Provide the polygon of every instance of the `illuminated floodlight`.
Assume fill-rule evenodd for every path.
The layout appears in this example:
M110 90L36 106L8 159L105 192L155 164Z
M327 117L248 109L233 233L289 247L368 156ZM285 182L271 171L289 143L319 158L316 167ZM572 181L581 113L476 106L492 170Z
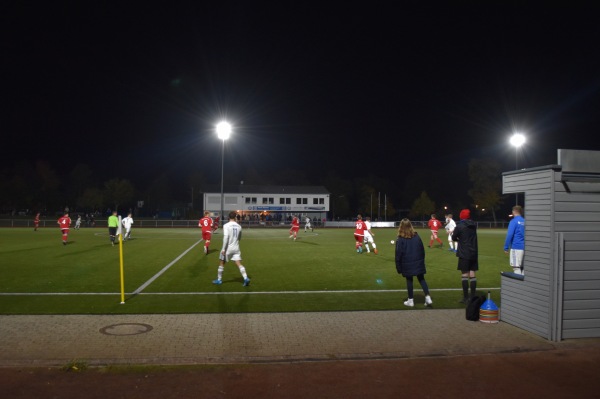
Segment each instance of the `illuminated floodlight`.
M232 129L231 125L227 122L226 121L222 121L217 124L216 129L218 137L222 140L226 140L230 137Z
M511 136L510 140L510 144L517 148L521 147L526 141L526 139L524 135L520 133L515 133Z

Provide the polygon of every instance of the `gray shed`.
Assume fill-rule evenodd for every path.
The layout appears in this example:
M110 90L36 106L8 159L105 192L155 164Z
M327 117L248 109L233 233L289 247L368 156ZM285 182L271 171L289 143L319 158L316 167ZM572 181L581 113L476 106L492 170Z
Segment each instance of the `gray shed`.
M600 151L568 150L558 149L558 164L503 173L503 194L524 193L525 241L524 276L502 273L501 280L501 320L553 341L572 338L600 337Z

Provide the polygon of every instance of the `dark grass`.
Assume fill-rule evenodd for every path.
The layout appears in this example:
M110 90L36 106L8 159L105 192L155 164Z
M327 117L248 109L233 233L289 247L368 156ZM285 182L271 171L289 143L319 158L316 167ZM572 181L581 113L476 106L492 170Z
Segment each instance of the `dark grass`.
M34 232L31 228L0 229L1 248L0 314L124 314L147 313L268 312L378 310L405 309L402 303L406 298L405 280L395 272L393 247L389 241L395 239L396 229L375 229L379 254L356 254L351 229L320 229L310 233L300 232L297 242L290 240L286 229L245 228L241 248L245 266L252 281L250 287L243 287L241 275L234 264L227 264L222 286L212 285L216 275L221 238L221 230L214 236L209 255L204 255L201 242L183 256L184 252L200 240L199 229L133 229L133 240L123 243L125 287L125 303L121 304L119 269L119 246L111 247L105 228L85 228L71 232L68 245L63 247L59 230L47 228ZM427 248L427 278L435 308L460 308L460 272L456 270L456 256L447 250L447 240L443 232L444 249ZM480 230L479 235L481 269L477 276L481 294L500 285L500 270L508 270L508 260L502 250L504 230ZM137 295L133 293L178 257L173 265ZM423 294L415 280L415 309L423 309ZM429 231L418 230L427 247ZM493 298L499 306L499 291L492 291Z

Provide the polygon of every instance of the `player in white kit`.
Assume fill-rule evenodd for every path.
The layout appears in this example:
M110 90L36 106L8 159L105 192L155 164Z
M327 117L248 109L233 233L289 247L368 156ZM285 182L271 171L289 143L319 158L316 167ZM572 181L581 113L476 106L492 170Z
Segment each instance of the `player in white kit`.
M448 234L449 250L456 253L458 248L458 242L453 241L452 238L452 234L454 230L456 227L456 223L453 219L453 215L451 214L447 214L445 218L445 228Z
M370 253L369 244L371 244L373 248L373 252L378 255L378 251L375 244L373 236L375 235L371 231L371 221L370 217L366 217L365 223L366 227L364 231L364 243L368 253Z
M243 282L243 286L247 286L250 284L250 280L247 275L245 267L241 263L242 259L239 244L242 234L242 227L237 223L236 218L237 214L234 210L229 213L229 222L223 225L223 244L220 256L220 263L218 267L218 276L216 280L213 280L213 284L220 285L222 284L222 277L225 263L231 260L235 262L244 280Z

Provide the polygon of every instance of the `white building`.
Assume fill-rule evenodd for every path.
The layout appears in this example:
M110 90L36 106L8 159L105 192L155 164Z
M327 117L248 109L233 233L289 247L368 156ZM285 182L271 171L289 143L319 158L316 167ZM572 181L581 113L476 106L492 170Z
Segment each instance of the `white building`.
M322 186L256 186L242 184L238 186L225 186L223 196L223 211L225 215L231 211L237 211L244 217L267 217L272 220L286 220L290 215L307 216L314 220L322 220L326 218L330 208L330 193ZM215 215L219 215L221 206L221 196L220 188L218 192L210 192L204 193L204 210L210 211Z

